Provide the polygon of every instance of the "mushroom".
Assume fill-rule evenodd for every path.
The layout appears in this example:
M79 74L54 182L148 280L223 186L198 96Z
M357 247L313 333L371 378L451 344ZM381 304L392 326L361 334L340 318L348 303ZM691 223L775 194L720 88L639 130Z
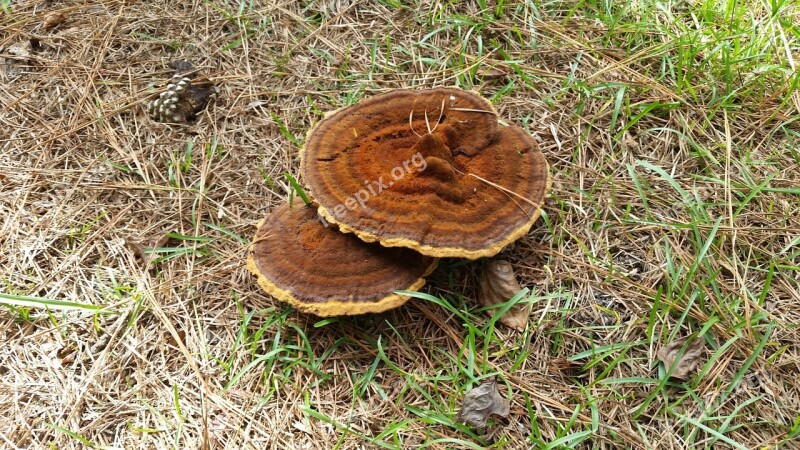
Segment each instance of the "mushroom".
M308 188L319 204L319 212L327 221L338 224L342 231L353 233L366 242L377 242L388 247L406 247L432 257L462 257L472 259L494 255L527 232L538 217L545 194L550 185L549 167L533 138L520 127L499 125L497 115L491 104L476 93L455 88L439 88L421 91L401 90L376 96L329 114L311 129L301 153L301 171Z
M337 316L381 312L402 305L409 297L394 293L395 290L417 290L425 284L424 277L434 269L439 260L402 248L386 248L376 244L368 244L354 236L338 232L334 226L326 226L319 219L316 210L312 207L285 204L275 209L266 219L262 220L249 250L247 268L257 277L259 285L268 293L302 311L320 316Z

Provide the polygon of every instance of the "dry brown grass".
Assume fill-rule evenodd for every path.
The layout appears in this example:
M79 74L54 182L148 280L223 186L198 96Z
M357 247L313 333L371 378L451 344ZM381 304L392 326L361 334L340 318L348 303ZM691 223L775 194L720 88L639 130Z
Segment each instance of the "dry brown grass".
M0 320L0 448L85 448L77 435L102 448L377 448L368 439L407 419L386 442L408 449L440 437L480 442L462 428L450 426L469 378L496 370L513 391L511 416L483 438L504 448L528 448L532 425L547 442L569 433L593 430L583 448L679 448L708 446L715 434L692 425L691 418L749 448L769 448L781 442L800 413L799 279L798 156L782 122L799 113L799 102L776 80L768 80L774 95L751 95L762 103L720 111L654 77L660 51L629 51L603 43L607 28L582 16L511 2L506 17L481 24L483 53L473 37L462 52L465 26L452 26L420 41L445 23L430 18L460 15L481 21L478 8L424 1L409 9L394 9L377 2L337 0L317 2L263 1L243 13L250 25L230 21L209 2L235 12L239 4L196 1L12 2L0 32L0 56L10 56L9 48L34 42L28 64L8 63L0 78L0 293L107 305L115 314L4 308ZM471 83L488 98L514 80L514 86L495 103L503 119L528 125L552 165L555 179L544 222L506 252L522 282L547 299L535 304L533 328L521 335L499 328L493 332L485 358L457 314L418 299L378 320L346 319L314 327L318 319L292 312L262 293L244 267L246 244L229 233L249 240L259 219L289 195L283 172L297 173L297 148L281 130L283 123L298 139L323 112L386 89ZM144 107L170 77L169 60L189 60L218 83L220 98L191 126L172 126L151 122ZM708 366L690 384L660 387L654 357L659 344L698 330L710 320ZM679 106L647 114L618 139L609 133L616 92L592 97L564 87L575 77L595 87L603 83L626 83L630 103L679 102ZM451 261L436 271L426 292L454 296L455 308L474 307L476 267ZM685 296L658 297L670 282L668 263L688 269L699 255L696 239L713 241ZM586 368L574 378L556 371L554 361L610 344L624 344L604 357L583 358ZM692 216L673 186L638 160L663 168L710 215L705 221ZM481 82L470 75L497 66L510 72L505 79ZM528 85L504 63L492 40L532 79ZM176 257L155 263L152 247L174 249ZM66 21L46 31L44 18L62 12ZM165 238L168 232L214 239L208 242ZM310 408L351 430L348 434L308 412ZM428 448L467 448L455 441L434 443ZM190 165L184 163L189 140L194 149ZM635 180L646 183L646 206ZM766 179L768 188L743 201ZM701 99L713 86L697 84Z

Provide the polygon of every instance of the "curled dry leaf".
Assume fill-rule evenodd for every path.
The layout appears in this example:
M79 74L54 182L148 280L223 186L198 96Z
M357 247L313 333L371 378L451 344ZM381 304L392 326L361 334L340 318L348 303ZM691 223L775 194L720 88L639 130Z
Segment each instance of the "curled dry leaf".
M687 379L690 373L694 371L699 366L704 347L704 340L700 337L692 338L691 336L679 339L667 345L660 348L657 353L657 357L664 365L666 372L675 364L675 369L671 372L670 377L683 380ZM688 339L692 339L686 347L685 352L681 355L681 350Z
M76 346L72 344L67 344L61 348L57 351L56 355L59 359L62 365L68 365L74 362L77 350Z
M551 372L560 373L570 375L574 374L580 370L582 366L580 363L564 358L552 358L548 364Z
M484 427L490 416L495 415L503 417L508 417L510 408L509 401L498 392L497 381L494 377L486 380L479 386L467 392L463 400L462 406L456 418L457 421L476 427Z
M480 283L479 301L485 306L489 306L506 302L522 289L516 279L512 265L506 260L496 260L488 263L481 272ZM505 325L520 331L524 330L528 322L532 304L522 305L516 304L498 319ZM489 310L490 315L495 311Z
M59 12L55 12L46 16L43 21L43 27L45 31L49 31L66 21L66 17L63 13Z

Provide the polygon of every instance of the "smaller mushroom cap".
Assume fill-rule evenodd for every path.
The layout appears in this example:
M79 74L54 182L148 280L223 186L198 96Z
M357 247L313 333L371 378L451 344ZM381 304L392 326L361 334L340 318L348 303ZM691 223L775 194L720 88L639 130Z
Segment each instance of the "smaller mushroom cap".
M425 284L425 278L436 266L438 260L404 248L387 248L377 244L365 243L353 235L340 233L335 226L326 226L320 221L315 207L285 205L277 208L261 222L249 250L247 267L258 279L258 283L266 292L304 312L325 316L351 315L380 312L402 305L409 297L393 293L397 290L417 290Z

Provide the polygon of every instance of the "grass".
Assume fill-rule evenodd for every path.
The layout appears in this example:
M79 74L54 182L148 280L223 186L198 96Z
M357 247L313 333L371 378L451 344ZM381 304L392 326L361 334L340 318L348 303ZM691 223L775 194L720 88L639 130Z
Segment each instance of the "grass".
M568 1L301 2L203 1L176 3L108 1L90 6L1 1L0 60L0 233L0 410L7 418L0 427L3 448L507 448L795 448L800 429L798 302L800 298L800 151L800 72L800 14L795 1L779 0L656 2ZM538 141L553 170L554 184L541 219L530 233L500 255L513 264L525 291L499 309L521 302L534 305L530 325L523 333L510 331L475 300L479 262L443 261L424 289L405 306L381 316L321 319L300 314L262 293L244 268L244 254L257 222L276 205L304 195L297 154L308 128L327 112L392 88L454 85L479 91L493 102L505 122L523 125ZM170 79L168 61L187 59L219 85L220 98L191 126L171 127L148 120L144 106ZM454 421L465 391L494 375L511 402L511 415L479 431ZM699 370L686 381L670 379L655 357L660 346L692 334L705 341L706 351ZM61 12L67 21L45 31L43 17Z

